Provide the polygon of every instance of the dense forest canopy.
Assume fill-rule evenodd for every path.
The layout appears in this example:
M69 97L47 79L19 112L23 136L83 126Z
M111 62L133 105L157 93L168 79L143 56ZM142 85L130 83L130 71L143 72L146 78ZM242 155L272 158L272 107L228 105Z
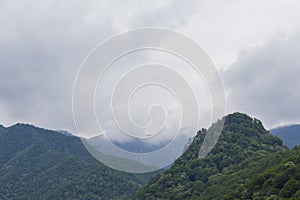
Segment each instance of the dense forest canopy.
M187 199L272 199L300 199L300 148L297 147L292 150L287 149L279 138L272 135L265 129L260 121L240 113L234 113L225 117L225 125L220 138L217 144L207 157L203 158L198 158L198 152L205 136L209 132L204 129L199 132L188 149L175 163L171 168L163 173L156 176L149 181L146 186L139 191L134 199L168 199L172 200Z

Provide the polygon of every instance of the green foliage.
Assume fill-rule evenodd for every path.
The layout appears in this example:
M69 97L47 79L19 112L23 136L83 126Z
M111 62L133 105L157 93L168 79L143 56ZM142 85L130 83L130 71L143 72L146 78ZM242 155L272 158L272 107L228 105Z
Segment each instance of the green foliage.
M11 127L0 129L0 199L63 199L128 199L135 194L137 190L143 186L148 181L152 174L137 175L124 173L113 170L96 161L87 151L79 138L71 136L67 136L57 132L38 128L30 125L18 124Z
M197 200L202 199L267 199L271 200L284 199L300 200L300 146L290 150L283 145L281 140L267 132L259 120L251 118L244 114L236 113L224 117L225 125L217 144L205 158L198 158L199 151L206 135L212 133L215 125L207 130L203 129L199 131L189 147L180 158L176 160L173 166L164 172L153 177L153 173L140 175L123 173L111 169L98 162L86 151L79 138L65 135L52 131L37 128L33 126L18 124L8 128L0 127L0 199L87 199L130 199L136 193L135 199L145 199L149 200L164 199L176 200L191 199Z
M175 163L171 168L163 173L156 176L143 188L138 192L134 199L229 199L287 199L292 198L296 199L299 197L300 177L300 148L296 148L291 151L284 147L281 140L275 137L265 130L262 124L259 120L251 118L244 114L238 113L234 113L225 117L225 125L219 140L216 145L206 158L198 158L197 154L206 134L210 132L203 129L199 131L189 148Z

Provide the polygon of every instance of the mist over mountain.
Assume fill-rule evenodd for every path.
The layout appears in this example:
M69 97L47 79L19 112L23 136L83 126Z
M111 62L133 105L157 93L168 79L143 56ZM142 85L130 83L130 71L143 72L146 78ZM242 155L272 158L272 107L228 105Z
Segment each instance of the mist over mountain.
M104 135L93 137L88 140L89 144L94 148L101 152L103 152L108 155L113 155L111 156L117 155L123 158L132 160L136 160L136 154L143 154L160 151L163 152L156 156L144 156L140 157L137 161L145 165L153 166L159 168L163 168L168 166L174 162L183 152L186 144L189 140L187 136L183 134L179 134L174 140L167 141L163 141L159 143L155 144L147 142L137 139L133 139L130 141L125 141L121 142L117 141L108 141ZM172 146L167 146L172 143Z
M210 129L200 129L190 145L186 145L186 150L174 163L170 168L164 171L144 174L131 174L113 170L94 159L84 146L78 137L67 134L40 128L25 124L17 124L6 128L0 125L0 199L132 199L228 199L300 199L300 148L296 147L290 150L284 145L281 139L269 133L258 119L253 118L241 113L234 113L224 117L224 128L216 145L207 157L199 158L198 154L205 137L210 133ZM141 142L119 144L126 148L140 152L153 149L157 146L143 147ZM94 139L85 141L92 143ZM295 129L289 129L284 133L289 134L289 130Z
M59 1L48 0L38 1L24 1L0 0L0 195L0 200L224 200L300 200L300 0L211 1L207 0L173 1L169 0L139 1L134 0L120 1L115 0Z
M163 142L159 144L156 144L146 143L141 140L137 139L133 139L130 141L126 141L122 142L116 141L111 141L112 143L123 150L135 153L146 153L158 150L169 143L170 141ZM101 136L96 136L89 139L88 140L92 146L101 150L105 148L105 142L103 139L104 136L103 135Z

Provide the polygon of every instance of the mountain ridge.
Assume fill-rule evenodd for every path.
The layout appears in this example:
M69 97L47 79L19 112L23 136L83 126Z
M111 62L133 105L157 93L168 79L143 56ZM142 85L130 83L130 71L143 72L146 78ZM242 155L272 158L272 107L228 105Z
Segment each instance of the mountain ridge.
M90 155L78 137L70 137L55 131L36 127L32 125L20 124L16 124L12 126L4 129L0 129L0 193L3 198L14 199L65 199L69 198L74 199L84 199L88 198L95 199L120 199L129 198L153 175L134 175L114 170L105 166ZM69 187L67 186L72 185L72 193L67 193L64 188Z
M258 119L253 118L241 113L228 114L224 119L224 128L217 143L210 153L205 158L199 158L198 153L201 145L208 131L205 129L200 130L187 150L180 158L176 160L174 165L163 173L157 175L148 182L137 194L133 199L220 199L264 199L274 197L290 197L298 195L297 191L300 184L292 186L281 184L278 189L276 185L281 179L272 179L269 174L276 174L276 170L281 169L284 161L293 163L299 166L298 158L299 150L295 150L291 153L283 144L281 140L269 133ZM269 186L265 185L262 189L258 188L253 185L258 180L262 180L262 187L265 182L272 181L275 183ZM287 183L291 184L298 179L291 175L286 175L289 179L282 179ZM285 168L277 173L276 177L284 173L288 173ZM287 159L289 153L293 155L291 159ZM291 188L291 192L284 192ZM300 169L296 172L300 174Z
M113 170L96 161L84 147L80 138L67 136L59 132L19 123L7 128L0 128L0 198L15 199L127 199L173 199L177 200L186 199L295 199L300 199L300 147L294 147L291 151L283 145L282 140L270 134L259 120L242 113L234 113L223 117L224 127L217 143L207 156L199 159L199 151L204 139L210 131L205 129L201 129L184 152L169 169L154 176L157 172L139 175L126 173Z

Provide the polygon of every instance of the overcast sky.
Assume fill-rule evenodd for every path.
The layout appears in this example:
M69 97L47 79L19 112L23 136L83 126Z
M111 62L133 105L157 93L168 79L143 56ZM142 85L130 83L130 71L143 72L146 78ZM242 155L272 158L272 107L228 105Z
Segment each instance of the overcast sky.
M300 55L300 2L296 0L254 0L244 1L232 0L224 1L220 0L194 1L125 1L54 1L50 0L38 1L29 0L25 1L18 1L0 0L0 124L8 126L18 122L29 123L48 128L75 131L72 113L72 88L77 71L83 60L96 45L112 35L134 28L155 26L174 30L184 33L203 46L214 61L222 76L226 94L226 112L240 111L245 112L262 120L267 128L293 123L300 123Z

